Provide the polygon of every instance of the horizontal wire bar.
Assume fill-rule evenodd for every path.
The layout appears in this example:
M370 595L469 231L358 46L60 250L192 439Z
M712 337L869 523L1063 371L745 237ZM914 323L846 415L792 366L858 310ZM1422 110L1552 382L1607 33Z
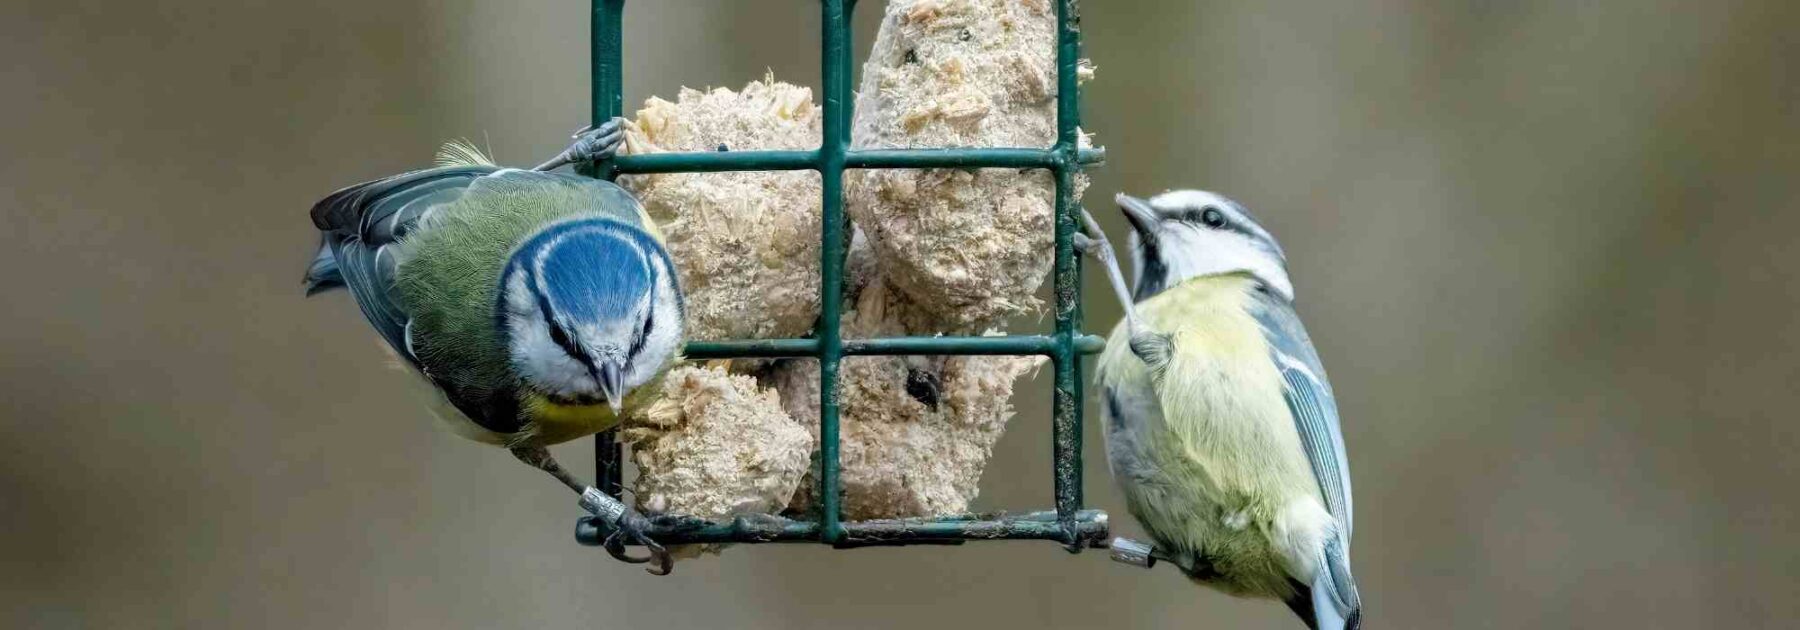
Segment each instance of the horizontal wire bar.
M816 357L818 353L818 340L808 338L790 338L788 339L755 339L720 341L700 341L688 342L682 355L687 359L762 358Z
M684 172L767 171L816 169L819 153L815 150L796 150L792 151L738 151L661 153L615 156L612 161L619 173L632 174Z
M900 337L848 340L844 342L845 353L855 355L1048 355L1056 350L1056 338L1045 335L1015 335L1007 336ZM1077 341L1077 352L1098 353L1104 346L1104 340L1096 336L1089 335Z
M1058 168L1063 163L1061 154L1053 149L992 148L960 148L956 149L888 149L847 151L845 158L845 168ZM617 172L625 174L693 172L817 170L820 154L815 150L795 150L773 151L749 150L743 151L655 153L616 156L612 163ZM1077 161L1085 165L1097 164L1105 160L1104 147L1079 150Z
M844 355L882 356L901 355L1050 355L1055 351L1056 337L1044 335L899 337L843 340ZM694 360L737 358L778 358L817 357L819 345L816 339L791 338L787 339L759 339L689 342L685 348L684 358ZM1105 339L1096 335L1079 335L1073 340L1078 354L1096 354L1104 349Z
M852 151L846 155L846 167L867 169L882 168L1058 168L1062 162L1061 154L1051 149L987 148L955 148L951 149L883 149ZM1077 161L1083 164L1095 164L1105 161L1105 148L1081 150Z
M1109 536L1108 516L1099 510L1084 510L1075 513L1070 521L1062 521L1054 511L1036 512L1009 518L999 515L936 519L889 519L840 522L844 538L836 544L842 548L920 544L948 544L966 540L1052 540L1068 544L1097 547ZM653 525L646 534L664 546L713 543L811 542L818 540L822 528L815 522L794 520L776 516L735 517L730 523L691 522ZM577 521L576 540L585 546L599 546L612 529L590 515Z

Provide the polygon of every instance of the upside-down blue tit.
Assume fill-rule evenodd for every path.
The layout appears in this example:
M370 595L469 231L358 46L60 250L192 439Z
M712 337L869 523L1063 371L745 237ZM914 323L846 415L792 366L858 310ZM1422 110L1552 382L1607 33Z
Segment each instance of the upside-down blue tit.
M324 243L306 275L307 294L347 286L374 330L429 388L436 414L461 436L507 448L521 460L550 474L582 496L581 505L615 525L607 547L616 557L633 562L655 561L651 572L667 573L668 554L644 533L649 521L572 475L551 457L546 446L604 431L655 397L661 375L678 359L683 335L683 296L657 228L634 197L609 181L548 171L567 164L611 157L623 137L618 119L582 132L568 151L532 170L501 168L467 145L447 144L436 167L357 184L328 195L310 211ZM632 558L623 553L626 538L650 548L650 558Z
M1352 513L1350 482L1333 393L1316 352L1295 311L1284 253L1271 235L1238 203L1213 193L1189 190L1164 193L1147 201L1120 194L1116 200L1134 230L1130 243L1137 274L1129 294L1112 250L1090 215L1079 247L1100 259L1125 308L1126 320L1113 331L1095 372L1102 391L1109 464L1131 511L1154 541L1154 553L1132 540L1114 539L1115 556L1166 559L1192 579L1235 595L1280 599L1315 630L1349 630L1360 626L1361 602L1349 568Z

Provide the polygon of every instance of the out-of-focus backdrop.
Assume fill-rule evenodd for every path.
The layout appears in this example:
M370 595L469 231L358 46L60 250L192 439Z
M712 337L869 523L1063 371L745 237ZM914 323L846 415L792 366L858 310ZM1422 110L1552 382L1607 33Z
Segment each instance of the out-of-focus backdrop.
M440 140L468 136L514 164L531 164L559 149L587 112L586 1L107 2L22 0L0 6L0 509L0 624L9 627L390 627L809 628L1030 627L1299 628L1281 604L1238 600L1189 585L1166 566L1149 572L1031 542L837 552L812 546L737 548L658 580L571 541L575 505L565 491L506 456L441 432L406 394L345 294L303 301L298 277L316 239L304 212L337 186L426 164ZM1085 97L1085 124L1110 151L1088 201L1117 230L1110 194L1197 186L1227 192L1257 211L1289 251L1303 310L1340 394L1359 503L1354 561L1372 627L1787 627L1800 612L1799 374L1800 172L1800 5L1792 2L1431 2L1247 3L1168 0L1087 2L1086 51L1100 68ZM737 86L764 74L819 87L817 5L806 0L638 2L628 6L625 69L628 107L685 86ZM1019 414L997 448L979 508L1049 506L1047 375L1017 396ZM1087 496L1135 533L1105 471L1100 435L1089 425ZM1090 327L1108 329L1119 310L1090 271ZM856 48L867 51L882 3L863 0ZM560 451L584 459L586 441Z

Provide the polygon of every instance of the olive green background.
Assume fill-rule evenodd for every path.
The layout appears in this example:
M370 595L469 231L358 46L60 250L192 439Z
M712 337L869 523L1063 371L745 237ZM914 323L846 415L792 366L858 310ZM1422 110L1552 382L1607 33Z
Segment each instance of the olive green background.
M1148 572L1036 542L843 552L809 546L738 548L658 580L571 541L575 504L565 490L506 456L439 431L402 388L345 294L302 301L298 280L315 238L304 211L337 186L426 164L440 140L466 135L521 166L555 152L587 113L586 2L373 1L118 2L14 0L0 9L0 504L0 624L9 627L411 628L415 627L784 628L1013 627L1300 628L1280 604L1234 599L1190 585L1165 566ZM1797 344L1800 117L1800 4L1789 2L1434 2L1248 3L1088 1L1085 47L1100 71L1087 90L1085 125L1110 152L1088 199L1115 230L1110 194L1202 186L1232 195L1256 211L1289 251L1302 309L1339 392L1359 505L1354 560L1371 627L1785 627L1800 613ZM740 85L765 73L817 87L818 13L811 1L633 1L627 10L627 107L682 86ZM984 479L983 509L1049 506L1047 371L1016 398L1020 411ZM1087 495L1127 534L1136 532L1110 485L1098 432L1089 424ZM1090 329L1104 330L1118 315L1107 291L1088 291ZM882 3L864 0L856 48L866 52ZM558 451L585 460L585 441Z

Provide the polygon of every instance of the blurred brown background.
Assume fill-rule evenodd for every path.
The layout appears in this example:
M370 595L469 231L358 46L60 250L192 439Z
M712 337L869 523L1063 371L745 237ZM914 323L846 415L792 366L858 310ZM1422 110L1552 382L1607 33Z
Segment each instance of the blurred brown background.
M571 541L575 505L565 491L503 455L440 432L405 394L346 295L302 301L298 277L315 241L304 211L336 186L423 165L443 138L474 137L515 165L548 157L585 118L587 86L585 1L21 2L0 6L0 288L0 525L0 624L9 627L283 627L916 628L1009 627L1300 628L1279 603L1241 601L1191 586L1166 567L1144 572L1042 542L837 552L809 546L739 548L657 580ZM1340 393L1360 506L1354 560L1373 627L1785 627L1800 613L1797 381L1800 127L1800 4L1789 2L1381 2L1247 4L1170 0L1088 2L1086 50L1100 68L1086 95L1086 125L1111 152L1089 200L1118 229L1109 194L1195 186L1227 192L1256 210L1290 252L1304 312ZM739 85L764 73L817 87L817 11L810 1L636 1L627 9L627 107L682 86ZM1018 397L1019 412L984 481L983 509L1049 506L1047 375ZM1110 485L1097 432L1089 426L1088 496L1134 533ZM1118 312L1105 290L1088 292L1092 328L1107 328ZM857 49L867 50L881 2L864 0Z

